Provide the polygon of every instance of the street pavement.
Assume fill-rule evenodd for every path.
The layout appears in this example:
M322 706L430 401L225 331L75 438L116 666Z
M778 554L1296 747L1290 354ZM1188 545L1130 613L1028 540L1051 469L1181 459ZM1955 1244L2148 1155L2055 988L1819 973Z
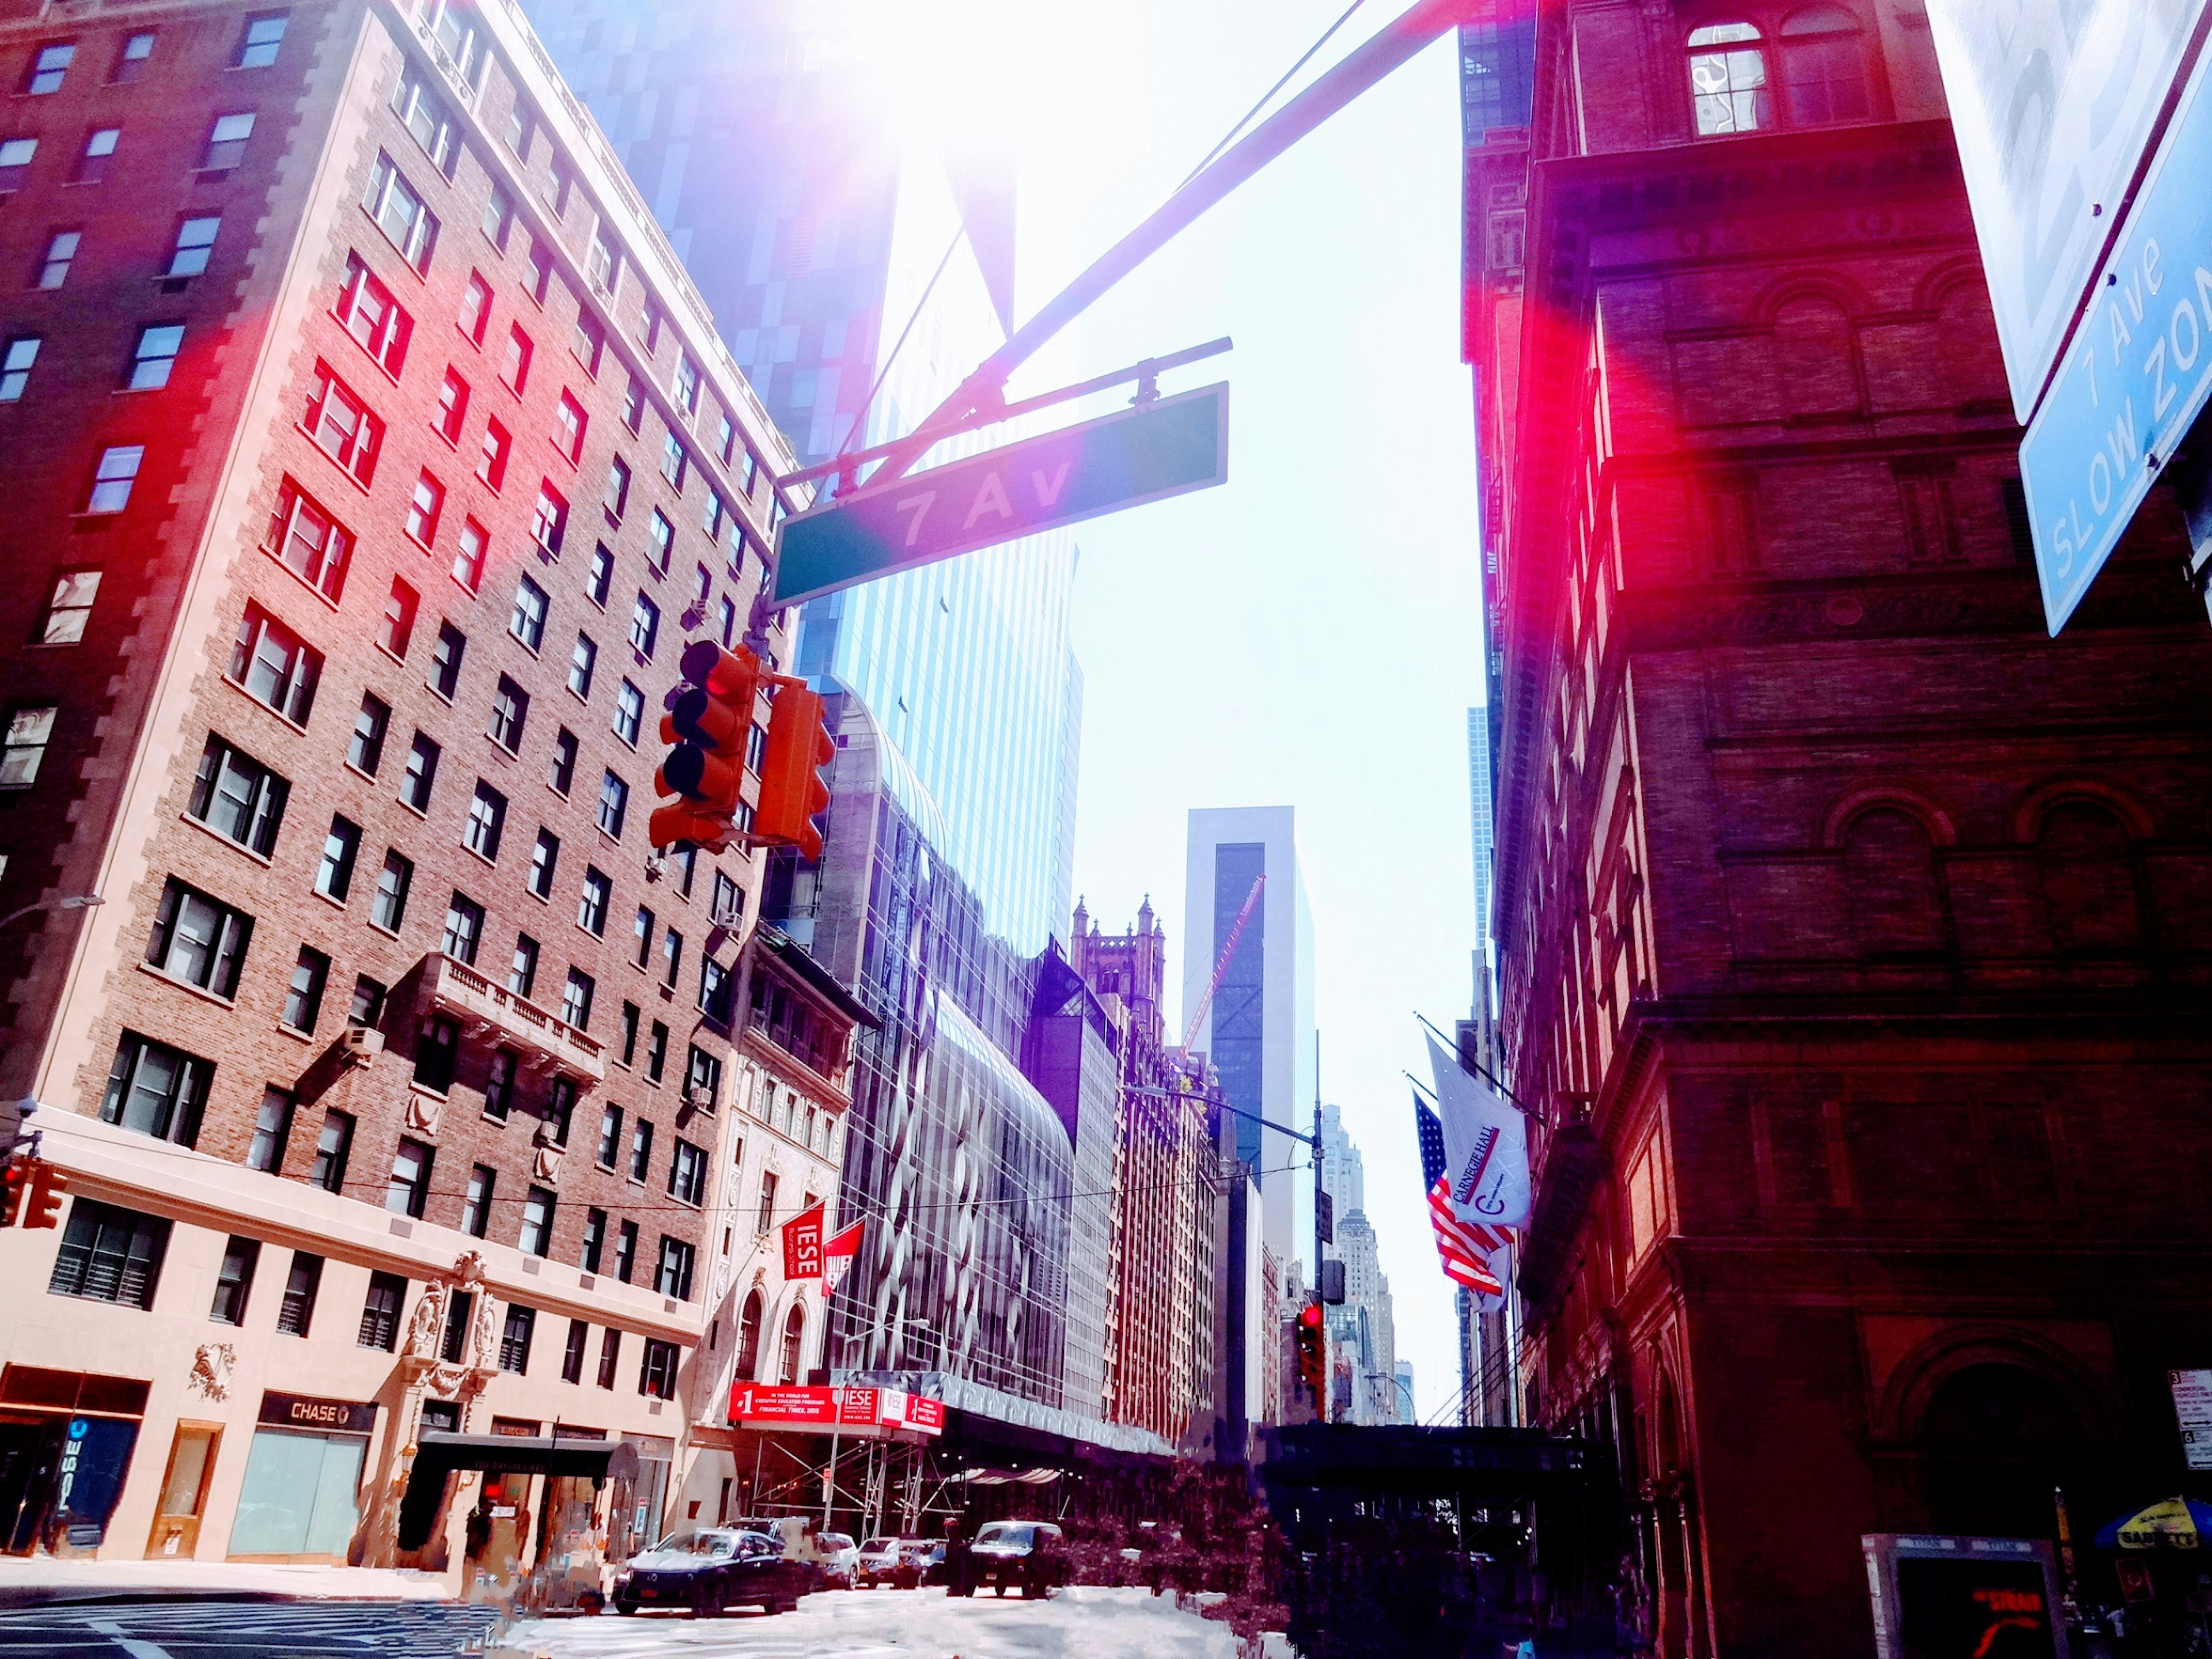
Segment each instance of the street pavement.
M335 1601L165 1600L127 1602L75 1601L0 1611L0 1659L307 1659L311 1656L374 1656L374 1659L451 1659L465 1650L479 1651L499 1619L495 1609L458 1604L362 1600Z
M1075 1587L1057 1591L1048 1601L1000 1601L990 1593L954 1601L939 1589L836 1592L809 1595L795 1613L772 1616L745 1613L706 1621L660 1613L524 1622L511 1628L495 1652L523 1659L625 1659L648 1655L696 1656L702 1659L1241 1659L1242 1644L1226 1624L1203 1619L1141 1589Z

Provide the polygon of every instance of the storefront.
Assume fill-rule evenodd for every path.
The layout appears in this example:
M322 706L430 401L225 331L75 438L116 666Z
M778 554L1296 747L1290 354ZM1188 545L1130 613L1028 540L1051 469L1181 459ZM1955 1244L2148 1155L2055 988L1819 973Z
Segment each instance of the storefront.
M359 1524L362 1474L377 1411L375 1403L323 1399L267 1391L264 1394L228 1546L232 1559L323 1560L343 1564Z
M422 1432L399 1512L398 1543L401 1551L421 1550L430 1540L449 1504L466 1504L465 1585L470 1594L522 1595L537 1604L564 1607L605 1591L603 1566L628 1554L609 1548L611 1536L623 1534L625 1495L639 1488L641 1470L632 1437L610 1440L599 1431L558 1425L550 1437L520 1431L538 1426L516 1419L495 1419L492 1435L469 1435L432 1431ZM468 1491L472 1475L482 1477L472 1500L455 1494Z
M9 1364L0 1373L0 1549L20 1555L40 1550L58 1554L89 1554L100 1548L135 1450L150 1384L144 1380Z

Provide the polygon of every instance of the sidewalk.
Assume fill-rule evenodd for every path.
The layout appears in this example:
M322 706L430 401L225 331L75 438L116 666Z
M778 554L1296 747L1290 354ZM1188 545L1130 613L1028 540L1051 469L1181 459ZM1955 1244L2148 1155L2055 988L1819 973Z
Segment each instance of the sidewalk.
M132 1561L0 1556L0 1609L64 1601L162 1600L167 1599L443 1601L448 1599L444 1582L439 1576L408 1571L276 1563L222 1562L167 1559Z

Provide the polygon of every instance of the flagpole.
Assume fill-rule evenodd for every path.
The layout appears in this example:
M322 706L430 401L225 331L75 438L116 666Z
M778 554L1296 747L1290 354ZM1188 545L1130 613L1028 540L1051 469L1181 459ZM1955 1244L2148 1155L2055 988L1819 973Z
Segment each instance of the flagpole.
M1461 1053L1455 1038L1449 1037L1430 1022L1417 1009L1413 1015L1431 1035L1446 1043L1462 1068L1486 1081L1503 1096L1504 1099L1526 1115L1543 1121L1543 1115L1523 1101L1492 1073L1478 1064L1471 1062Z

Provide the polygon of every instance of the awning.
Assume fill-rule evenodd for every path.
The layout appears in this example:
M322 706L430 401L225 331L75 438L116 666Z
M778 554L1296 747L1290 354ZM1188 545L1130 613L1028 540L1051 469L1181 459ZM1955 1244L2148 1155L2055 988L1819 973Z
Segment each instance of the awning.
M408 1486L400 1507L397 1543L401 1550L420 1550L427 1542L450 1474L459 1470L578 1477L599 1481L636 1478L639 1461L635 1448L624 1440L465 1434L428 1430L420 1435Z

